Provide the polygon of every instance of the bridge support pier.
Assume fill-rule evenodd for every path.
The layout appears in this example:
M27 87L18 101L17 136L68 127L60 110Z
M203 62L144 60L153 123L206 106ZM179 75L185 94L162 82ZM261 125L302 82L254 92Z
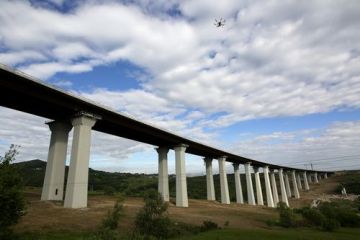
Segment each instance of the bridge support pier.
M300 173L297 173L296 176L297 178L298 190L302 190L304 188L302 186Z
M74 128L73 140L72 147L71 158L68 176L67 183L65 198L64 207L71 208L83 208L87 207L88 180L89 164L90 151L91 139L91 128L96 124L96 119L85 115L80 115L82 116L77 117L72 120L72 124Z
M262 189L261 185L260 178L259 168L257 166L255 169L254 167L255 175L256 191L257 201L257 205L264 205L263 200Z
M218 158L219 168L220 181L221 193L221 203L226 204L230 204L229 192L228 185L226 170L225 164L226 162L226 156L225 156Z
M164 147L160 147L156 148L158 155L158 191L162 197L165 202L169 202L169 190L168 171L168 160L167 156L169 149L170 148Z
M312 173L309 173L308 176L308 182L309 184L312 183Z
M233 163L234 171L235 184L236 192L236 202L242 204L244 203L242 189L240 174L239 168L239 164L237 163Z
M325 180L326 179L328 178L327 173L324 174L324 175Z
M207 200L214 201L215 199L215 195L214 184L212 168L212 160L213 159L205 157L204 160L206 167L206 176L207 194Z
M277 186L275 177L275 173L274 170L271 170L270 173L270 178L271 182L272 190L274 205L276 207L279 201L279 198Z
M307 175L306 171L304 171L303 174L304 184L305 190L309 190L310 188L309 187Z
M315 171L314 175L315 183L319 183L317 171L316 173Z
M271 187L269 176L269 168L270 167L266 166L263 168L264 172L265 188L266 192L267 206L273 208L274 206L274 202Z
M250 164L252 163L246 163L245 166L246 181L247 185L247 196L248 204L252 205L256 205L255 200L253 187L251 175L251 168L250 170L251 165Z
M291 189L290 186L288 174L287 172L284 172L284 177L286 189L287 196L289 199L292 195Z
M65 165L67 152L68 140L68 134L72 127L70 123L54 121L47 123L51 131L51 136L49 149L45 175L42 191L41 200L63 200L64 192Z
M298 186L296 178L296 173L294 169L292 172L292 176L293 190L294 196L297 200L298 199L300 198L299 189L298 191Z
M188 146L184 144L181 144L174 147L175 152L176 170L176 206L179 207L188 207L188 202L187 183L186 177L185 162L185 153L186 149Z
M285 203L288 207L289 205L288 201L287 192L285 186L284 180L283 169L279 169L279 173L278 171L280 181L281 197L281 202Z

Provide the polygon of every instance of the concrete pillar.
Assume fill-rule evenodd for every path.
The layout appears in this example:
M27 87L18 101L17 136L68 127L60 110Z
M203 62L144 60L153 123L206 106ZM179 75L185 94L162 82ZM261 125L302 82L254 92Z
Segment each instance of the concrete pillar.
M299 193L298 186L296 178L296 173L294 169L292 172L292 179L293 187L294 197L297 199L301 198L300 197Z
M309 187L307 175L305 171L303 173L304 184L305 190L309 190L310 188Z
M315 183L319 183L318 179L318 175L316 171L314 174Z
M251 175L251 163L247 163L243 166L245 166L245 171L247 187L247 194L248 204L252 205L256 205L255 200L253 187Z
M322 177L320 173L318 175L318 180L321 181Z
M186 177L185 162L185 151L188 146L184 144L181 144L174 147L175 152L176 170L176 206L179 207L188 207L188 202L187 183Z
M269 176L269 168L270 167L266 166L262 169L264 169L264 174L265 186L267 202L267 206L270 207L274 207L274 202L271 188Z
M239 168L239 164L237 163L233 163L234 171L235 184L236 192L236 202L242 204L244 203L242 189L240 174Z
M281 202L285 203L288 207L289 205L288 201L287 192L285 186L283 173L283 169L279 169L279 173L278 171L280 183L281 195Z
M70 123L58 122L59 121L55 121L47 123L51 131L51 136L46 169L44 181L42 191L41 200L63 200L64 192L65 165L67 152L68 138L68 134L72 127Z
M257 205L264 205L263 200L262 189L261 185L260 178L259 168L257 167L255 168L254 166L255 175L254 173L255 177L256 191L257 201Z
M325 180L326 179L328 178L327 173L324 174L324 175Z
M297 181L298 189L301 190L303 189L302 186L300 173L298 173L297 175L296 173Z
M287 196L290 198L292 195L289 181L288 174L287 172L284 172L284 176L286 189Z
M72 148L70 164L67 182L66 192L65 197L64 207L71 208L82 208L87 207L88 176L91 139L91 128L96 124L96 119L92 117L86 115L82 115L77 117L72 120L72 124L74 128Z
M309 173L308 176L308 182L309 184L312 183L312 173Z
M277 205L279 201L278 191L276 182L275 173L273 169L270 173L270 177L272 189L273 196L274 206L278 206Z
M225 164L226 160L226 156L225 156L218 158L219 166L220 183L221 193L221 203L226 204L230 204L229 192L228 185L226 170Z
M160 148L156 148L156 150L158 154L158 191L162 197L165 202L169 202L169 189L168 170L168 160L167 156L169 151L169 148L165 147L158 147Z
M210 158L204 158L204 160L206 167L206 176L207 194L207 200L215 201L215 195L214 184L212 168L212 159Z

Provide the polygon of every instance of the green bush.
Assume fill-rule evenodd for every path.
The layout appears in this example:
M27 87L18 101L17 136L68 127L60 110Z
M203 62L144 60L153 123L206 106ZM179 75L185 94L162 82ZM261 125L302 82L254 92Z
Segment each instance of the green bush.
M110 186L106 186L105 188L104 186L104 194L106 195L113 196L115 193L115 188L114 188Z
M207 231L217 229L219 228L217 223L210 221L203 221L203 223L201 227L200 226L201 231Z
M103 219L102 224L100 228L96 234L94 238L96 240L115 240L119 239L119 235L118 234L117 229L119 221L123 214L123 207L122 202L123 201L119 200L115 203L113 210L112 211L108 211L107 216Z
M16 167L11 164L15 159L15 158L18 153L17 146L11 145L9 150L4 154L6 155L0 157L0 239L4 240L7 239L15 239L9 227L17 223L22 215L24 215L25 211L25 200L22 192L23 188L22 181L21 177Z
M297 221L296 216L293 211L293 210L288 207L287 206L285 203L281 202L278 204L279 216L279 225L288 228L293 227L297 227L298 225Z
M145 206L138 213L136 217L135 223L135 227L138 232L146 237L154 236L158 239L165 239L169 237L170 233L170 227L171 223L170 220L166 214L168 205L165 203L159 193L155 190L152 189L147 192L146 193L144 198L145 202Z
M326 220L326 218L318 209L314 208L303 208L301 213L306 222L311 226L322 226Z

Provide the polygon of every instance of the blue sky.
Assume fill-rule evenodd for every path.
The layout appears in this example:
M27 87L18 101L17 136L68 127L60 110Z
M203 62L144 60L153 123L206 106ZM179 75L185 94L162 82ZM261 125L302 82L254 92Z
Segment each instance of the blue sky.
M228 0L215 4L204 0L194 1L157 1L145 0L123 1L108 0L74 1L58 0L34 1L4 1L0 10L0 63L13 67L54 85L122 112L190 138L245 156L268 162L283 164L313 164L317 168L332 170L356 167L360 153L360 18L360 1L317 0L312 2L286 1L238 1ZM157 170L156 153L151 146L97 133L93 133L91 167L108 171L153 172ZM50 133L44 124L44 119L1 108L0 131L0 150L5 151L9 143L16 143L22 146L18 160L22 161L34 158L46 159ZM201 157L188 155L187 168L189 174L204 173ZM212 23L221 17L226 19L226 26L217 29ZM171 173L174 169L173 156L171 152L169 167ZM32 134L38 136L39 141L35 144L31 138ZM232 171L230 163L227 170Z

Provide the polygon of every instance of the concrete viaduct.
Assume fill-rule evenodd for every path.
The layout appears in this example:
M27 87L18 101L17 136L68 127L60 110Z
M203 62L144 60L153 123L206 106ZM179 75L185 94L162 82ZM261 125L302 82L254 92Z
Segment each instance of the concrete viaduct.
M52 120L48 124L51 134L46 170L41 199L46 200L63 200L65 195L64 207L71 208L82 208L87 207L88 175L91 135L92 130L109 134L157 146L156 150L158 154L158 190L165 201L169 201L168 160L168 150L175 150L176 186L176 207L188 207L185 155L186 152L204 157L206 169L207 200L215 200L215 195L212 168L212 160L217 159L219 166L221 193L221 203L226 204L230 203L227 175L224 162L232 162L234 169L236 196L236 202L243 204L244 200L241 184L239 165L243 164L245 168L247 200L247 204L254 205L264 205L262 186L260 180L260 168L263 172L265 185L266 205L274 208L280 200L288 205L288 197L300 198L300 190L309 190L309 183L318 183L322 177L327 178L330 172L306 170L271 164L233 154L189 139L129 117L105 107L47 84L32 77L3 65L0 65L0 105L9 108L46 118ZM68 133L73 129L73 138L69 171L65 194L64 192L65 165L68 140ZM252 174L254 174L255 184L255 193L252 180Z

